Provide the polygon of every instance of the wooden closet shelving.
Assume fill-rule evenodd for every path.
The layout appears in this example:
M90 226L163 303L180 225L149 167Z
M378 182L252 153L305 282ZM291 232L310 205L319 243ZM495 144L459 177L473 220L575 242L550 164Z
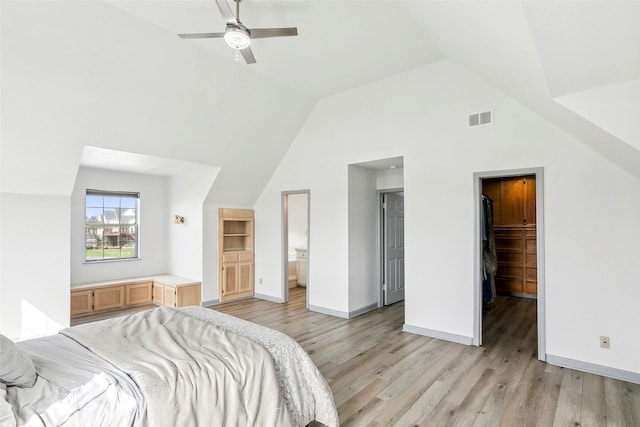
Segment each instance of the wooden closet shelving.
M536 186L535 176L530 175L483 180L483 192L493 200L494 212L493 219L495 242L498 264L495 280L497 292L518 296L537 297L537 273Z

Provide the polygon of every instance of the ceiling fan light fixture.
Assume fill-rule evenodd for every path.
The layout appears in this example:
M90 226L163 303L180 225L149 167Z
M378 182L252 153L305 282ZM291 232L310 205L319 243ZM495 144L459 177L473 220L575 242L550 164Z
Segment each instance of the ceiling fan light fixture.
M225 42L231 47L237 50L241 50L249 47L251 40L250 36L247 30L240 28L235 28L233 27L226 30L224 37Z

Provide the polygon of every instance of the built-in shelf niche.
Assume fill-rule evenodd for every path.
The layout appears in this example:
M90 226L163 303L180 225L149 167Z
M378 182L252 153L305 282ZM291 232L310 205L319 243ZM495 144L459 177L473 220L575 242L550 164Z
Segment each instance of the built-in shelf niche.
M223 221L223 252L238 251L249 251L253 250L253 219L251 218L243 219L245 218L225 218Z
M254 210L242 209L219 208L219 261L220 271L219 275L220 293L220 302L228 301L253 295L254 286L254 256L253 252L254 242Z

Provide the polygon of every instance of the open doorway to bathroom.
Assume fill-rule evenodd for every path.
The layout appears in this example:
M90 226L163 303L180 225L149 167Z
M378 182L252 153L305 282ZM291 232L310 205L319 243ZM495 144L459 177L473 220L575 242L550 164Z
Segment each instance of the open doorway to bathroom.
M309 228L309 205L310 194L309 190L300 190L298 191L286 191L282 192L282 251L283 302L289 302L290 292L296 292L296 295L305 292L306 307L308 308L309 276L309 243L310 239Z

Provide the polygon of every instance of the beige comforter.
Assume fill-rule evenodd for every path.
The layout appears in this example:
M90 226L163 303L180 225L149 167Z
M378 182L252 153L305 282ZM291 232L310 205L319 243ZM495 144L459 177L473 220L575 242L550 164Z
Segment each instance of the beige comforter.
M283 399L271 356L267 350L251 340L216 327L207 322L174 309L162 307L143 313L75 327L60 332L75 340L129 375L137 384L146 400L146 423L151 426L227 425L242 426L279 426L294 425Z

